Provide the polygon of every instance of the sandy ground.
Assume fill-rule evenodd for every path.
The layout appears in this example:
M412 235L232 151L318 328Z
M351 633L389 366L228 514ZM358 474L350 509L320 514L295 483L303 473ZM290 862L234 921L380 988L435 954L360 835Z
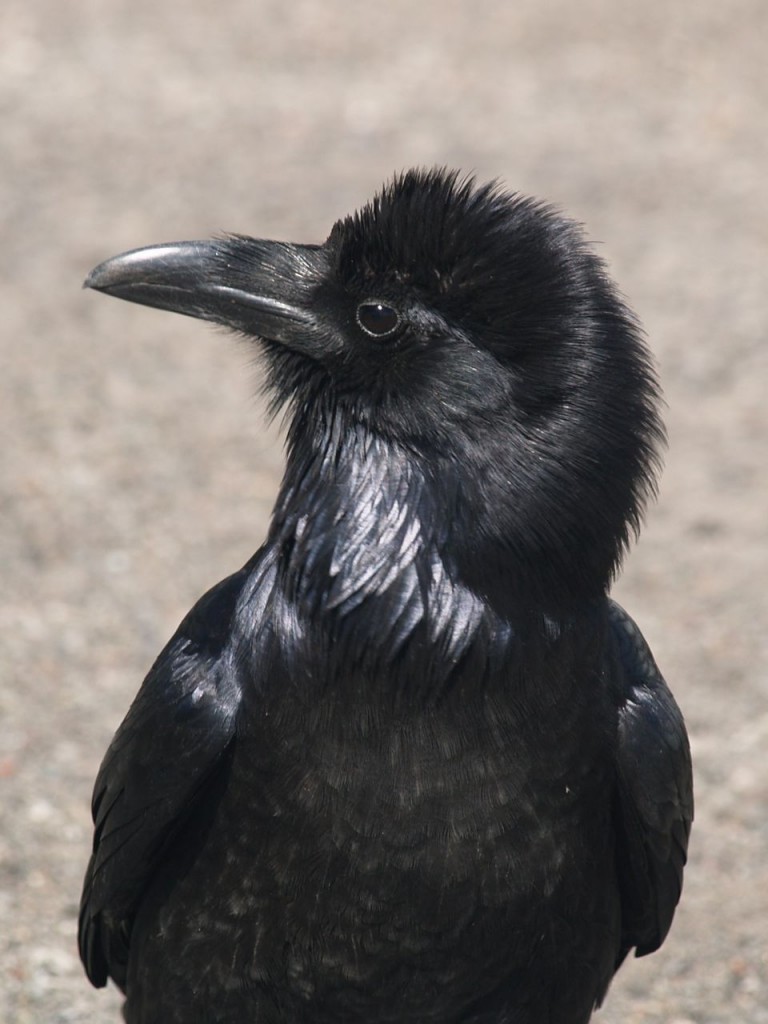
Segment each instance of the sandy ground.
M76 907L90 840L89 797L100 758L152 658L198 594L246 560L262 538L281 467L280 442L254 395L260 374L247 347L201 325L79 291L85 271L104 257L134 246L230 229L300 241L321 240L334 219L362 202L395 168L446 162L556 201L586 223L646 326L667 391L670 446L660 497L616 592L642 625L688 717L697 770L697 819L684 898L671 936L661 953L624 967L597 1019L604 1024L757 1024L768 1021L768 783L766 368L768 9L764 0L646 0L642 5L594 0L354 3L350 0L238 1L4 0L0 14L0 272L2 565L0 683L0 1022L105 1023L118 1020L118 995L91 989L80 970L74 939Z

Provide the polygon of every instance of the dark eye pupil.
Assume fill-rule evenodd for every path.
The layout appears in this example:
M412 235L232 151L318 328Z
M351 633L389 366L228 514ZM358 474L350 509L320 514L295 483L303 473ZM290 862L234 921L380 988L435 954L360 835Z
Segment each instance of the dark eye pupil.
M375 300L370 300L359 305L357 311L357 321L362 329L373 336L382 337L390 334L397 328L400 319L397 310L382 302Z

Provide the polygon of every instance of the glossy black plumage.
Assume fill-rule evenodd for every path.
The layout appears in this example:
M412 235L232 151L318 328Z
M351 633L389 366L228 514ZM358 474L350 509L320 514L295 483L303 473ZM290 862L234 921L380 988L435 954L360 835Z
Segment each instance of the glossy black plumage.
M636 626L605 594L650 492L661 434L654 378L635 321L573 223L542 204L436 171L401 175L361 212L336 224L324 246L297 246L238 237L157 247L120 256L97 267L85 284L127 299L213 320L261 341L274 405L289 412L288 460L267 541L248 564L201 599L157 660L105 757L94 793L95 840L81 904L80 951L94 985L112 978L125 990L127 1022L338 1022L584 1024L628 950L651 953L667 935L679 896L692 811L690 758L682 718Z

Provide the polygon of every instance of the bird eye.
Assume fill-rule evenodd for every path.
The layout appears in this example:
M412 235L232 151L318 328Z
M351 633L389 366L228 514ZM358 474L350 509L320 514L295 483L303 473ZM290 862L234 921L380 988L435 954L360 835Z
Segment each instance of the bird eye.
M357 323L367 334L380 338L390 335L396 330L400 322L400 316L396 309L379 300L371 299L360 304L357 309L356 314Z

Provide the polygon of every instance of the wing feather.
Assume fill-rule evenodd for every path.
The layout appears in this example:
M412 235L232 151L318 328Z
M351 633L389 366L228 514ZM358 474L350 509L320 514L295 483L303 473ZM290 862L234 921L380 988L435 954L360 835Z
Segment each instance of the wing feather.
M237 599L248 577L247 567L210 590L190 612L154 664L108 750L95 783L92 810L95 829L92 854L84 882L79 919L80 953L92 983L102 987L109 976L124 987L132 921L142 894L164 850L188 815L193 812L201 791L225 761L232 739L241 695L227 640Z
M609 614L620 683L617 758L618 787L617 814L618 831L617 864L622 900L623 919L621 960L633 946L640 957L659 948L668 932L680 897L693 812L693 788L690 749L682 715L655 663L648 646L634 622L616 603L610 602Z

